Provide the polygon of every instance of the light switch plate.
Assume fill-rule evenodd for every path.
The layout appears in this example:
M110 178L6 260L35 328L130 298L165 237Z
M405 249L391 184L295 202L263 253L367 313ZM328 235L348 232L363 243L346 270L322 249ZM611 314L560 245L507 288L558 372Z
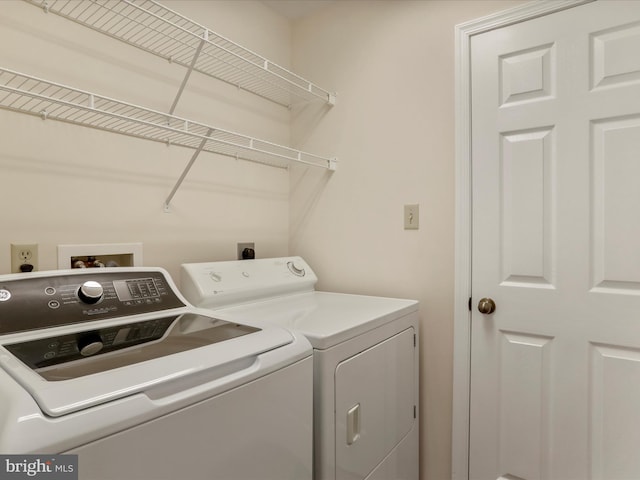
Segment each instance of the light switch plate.
M419 229L419 205L417 204L404 205L404 230L415 230Z

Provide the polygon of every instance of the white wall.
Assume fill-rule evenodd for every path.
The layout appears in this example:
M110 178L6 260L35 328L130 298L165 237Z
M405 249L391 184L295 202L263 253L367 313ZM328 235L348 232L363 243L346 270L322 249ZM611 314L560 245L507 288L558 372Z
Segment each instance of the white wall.
M0 273L10 272L9 243L39 243L40 270L57 268L57 244L143 242L144 264L165 266L178 281L179 263L236 258L236 242L254 241L260 257L288 254L289 219L289 172L203 152L173 200L171 214L163 213L163 203L192 154L191 150L113 134L0 109L0 202ZM169 110L186 70L21 1L3 1L0 10L0 66L161 111ZM287 109L200 74L193 74L174 114L285 145L290 141L290 114ZM289 22L257 1L168 1L164 4L287 67L291 52Z
M291 253L303 255L320 276L320 289L415 298L421 302L421 475L424 480L444 480L451 477L451 437L454 252L454 25L523 3L515 1L386 1L340 0L293 25L293 69L338 93L338 103L333 109L319 108L294 111L293 140L297 148L313 150L332 145L331 154L339 157L338 170L332 175L295 168L291 178ZM420 203L420 230L403 230L403 204Z

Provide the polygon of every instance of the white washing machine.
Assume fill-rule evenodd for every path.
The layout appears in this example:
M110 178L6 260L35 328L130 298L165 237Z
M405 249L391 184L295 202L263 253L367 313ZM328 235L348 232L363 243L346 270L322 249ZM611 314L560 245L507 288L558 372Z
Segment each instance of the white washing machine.
M181 295L164 269L137 268L106 268L0 275L0 451L4 454L78 454L80 480L182 479L291 480L312 479L312 347L303 336L262 322L228 322L215 318L210 312L192 307Z
M316 275L301 257L190 264L182 265L181 290L194 305L214 310L215 316L235 323L253 319L262 324L278 325L302 333L312 343L314 354L314 479L319 480L417 480L419 475L418 446L418 305L417 301L315 291Z

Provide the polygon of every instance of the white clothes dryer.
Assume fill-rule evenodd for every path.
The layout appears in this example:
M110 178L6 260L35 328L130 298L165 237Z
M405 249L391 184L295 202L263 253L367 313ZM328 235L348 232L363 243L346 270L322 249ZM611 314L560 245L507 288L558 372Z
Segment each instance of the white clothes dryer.
M303 334L313 345L314 370L314 479L319 480L417 480L419 475L418 444L418 338L419 318L418 301L315 291L317 277L307 263L299 257L188 264L181 265L181 291L194 305L213 310L215 316L233 322L242 322L251 318L262 324L278 325Z
M187 480L312 479L312 347L302 335L262 322L228 322L213 317L210 311L194 308L182 296L167 273L161 269L135 267L69 270L0 276L0 451L4 454L78 454L79 478L89 480Z

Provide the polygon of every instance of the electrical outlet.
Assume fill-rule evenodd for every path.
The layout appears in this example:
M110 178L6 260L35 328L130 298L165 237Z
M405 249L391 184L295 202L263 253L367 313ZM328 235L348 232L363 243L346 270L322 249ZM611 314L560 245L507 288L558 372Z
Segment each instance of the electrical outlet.
M419 204L413 204L411 205L404 205L404 230L412 229L416 229L415 230L419 229Z
M252 242L246 242L244 243L237 243L237 259L240 260L255 258L255 244Z
M11 244L11 273L19 273L25 271L34 271L38 269L38 244ZM27 267L29 264L31 268Z

